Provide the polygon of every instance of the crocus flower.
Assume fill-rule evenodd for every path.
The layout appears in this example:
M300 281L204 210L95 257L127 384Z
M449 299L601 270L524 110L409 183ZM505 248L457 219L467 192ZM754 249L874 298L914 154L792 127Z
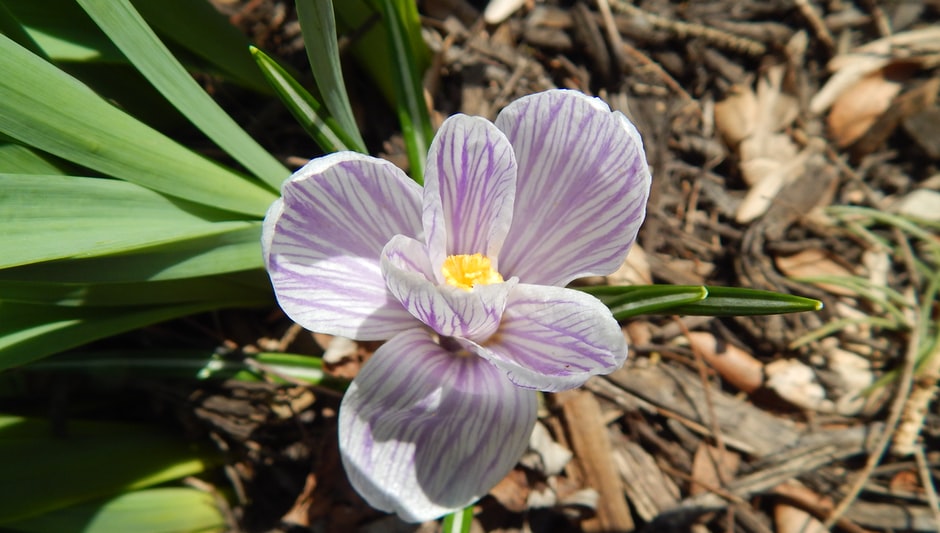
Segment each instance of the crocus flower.
M622 365L628 351L621 329L601 301L565 286L575 278L612 273L622 263L644 217L650 177L638 132L625 116L600 101L572 91L553 90L522 98L507 106L494 122L458 114L445 121L430 146L423 189L387 161L351 152L334 153L311 161L289 179L265 218L263 236L264 257L281 307L295 321L308 329L359 340L385 340L351 384L340 406L339 433L342 460L353 487L373 506L414 522L436 518L472 503L505 476L524 452L536 418L536 391L563 391L580 385L592 375L608 373Z

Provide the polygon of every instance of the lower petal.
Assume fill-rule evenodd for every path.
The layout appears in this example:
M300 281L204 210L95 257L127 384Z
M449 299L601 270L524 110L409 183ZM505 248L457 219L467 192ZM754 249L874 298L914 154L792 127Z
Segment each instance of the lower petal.
M441 347L426 330L414 329L397 335L376 351L345 394L339 414L340 449L345 469L352 485L369 504L378 509L398 514L404 521L417 522L433 519L467 506L486 493L510 471L525 449L536 418L536 397L534 392L514 386L500 370L484 360L471 355L459 355Z
M575 290L546 286L519 284L510 295L498 332L484 343L473 345L472 350L507 372L509 378L518 386L553 392L570 389L581 385L592 375L609 373L622 366L627 354L627 345L619 325L613 318L607 307L594 297Z

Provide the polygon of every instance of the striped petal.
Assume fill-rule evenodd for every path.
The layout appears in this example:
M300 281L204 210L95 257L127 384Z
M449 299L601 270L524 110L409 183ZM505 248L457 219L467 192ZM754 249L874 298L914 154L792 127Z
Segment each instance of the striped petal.
M509 295L517 280L511 279L504 282L477 286L469 291L437 282L433 277L433 269L424 244L414 239L396 235L383 250L382 269L390 293L416 318L442 336L459 337L482 341L490 337L497 329Z
M465 507L483 495L508 473L524 451L536 419L536 396L534 392L516 387L496 367L477 357L456 354L441 347L426 330L414 329L397 335L377 350L350 386L343 399L339 415L340 450L345 469L354 488L375 508L395 513L408 522L426 521Z
M417 322L388 291L380 268L380 254L387 242L396 234L415 236L420 235L420 188L399 169L386 161L350 152L342 152L316 159L296 172L283 186L281 199L272 204L264 221L262 243L266 265L281 307L294 321L311 330L362 340L384 340L405 329L416 326Z
M482 118L456 114L445 121L436 135L429 150L423 202L425 231L432 264L440 267L446 255L481 253L495 261L511 223L516 171L515 157L507 138L492 123Z
M570 389L582 385L591 375L611 373L622 365L627 355L626 341L618 323L613 319L609 310L597 299L580 291L555 287L518 284L510 296L498 332L488 342L472 344L462 340L472 351L489 360L508 373L508 378L518 386L552 392Z
M620 113L614 113L600 100L573 91L553 90L522 98L507 106L497 118L496 125L506 134L514 149L518 166L518 177L512 226L500 254L500 272L505 276L516 276L525 283L562 286L579 277L610 274L622 263L644 218L650 183L650 175L638 130Z

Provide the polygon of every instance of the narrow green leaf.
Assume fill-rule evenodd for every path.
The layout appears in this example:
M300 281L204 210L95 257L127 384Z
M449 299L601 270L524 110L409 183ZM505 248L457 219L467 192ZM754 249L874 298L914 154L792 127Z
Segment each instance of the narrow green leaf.
M296 80L274 60L255 47L251 47L251 52L264 76L291 113L326 153L331 153L344 150L363 150L356 139L346 133L337 121L333 119L314 97Z
M98 257L42 262L0 270L0 281L39 281L82 284L169 280L184 278L191 278L249 270L262 270L263 265L260 243L261 223L255 222L245 227L206 236L175 241L164 244L135 249L129 252Z
M233 302L240 305L274 305L267 276L262 270L224 275L161 281L92 284L66 283L43 281L0 281L0 301L73 307L78 306L103 307L129 307L151 305L202 303L212 303L222 308Z
M471 529L473 514L473 505L445 516L442 522L441 533L470 533Z
M366 73L371 80L372 86L378 90L388 105L394 110L396 99L395 85L393 72L396 67L391 55L387 52L389 40L388 31L382 22L380 11L376 9L374 0L345 0L341 2L333 2L338 30L349 37L348 48L355 61ZM426 69L430 62L430 53L423 40L419 15L416 2L401 2L395 5L400 11L407 29L406 33L417 56L419 71ZM386 53L376 53L382 49Z
M0 416L0 456L16 459L5 461L0 483L0 526L48 512L111 495L119 491L139 489L201 472L220 459L207 451L194 448L170 433L139 425L70 420L64 428L65 434L57 437L49 421L11 416Z
M182 487L163 487L123 493L106 499L92 501L60 509L24 520L8 523L7 528L22 533L130 533L213 533L227 530L225 519L217 507L213 495L195 489Z
M86 12L111 39L138 70L178 109L204 133L224 150L272 188L278 190L290 172L266 151L223 111L189 74L162 43L128 0L77 0Z
M180 198L230 211L262 217L275 197L274 192L192 152L111 105L80 82L20 46L5 36L0 35L0 125L0 132L18 141L111 176Z
M823 306L822 302L813 299L769 291L742 288L707 286L708 295L703 301L678 306L659 312L663 314L717 316L746 316L779 314L812 311L819 311Z
M6 35L33 53L48 60L48 57L40 46L26 30L13 12L9 8L5 2L0 2L0 34Z
M346 89L341 67L332 0L297 0L296 7L308 57L317 86L323 98L327 109L340 125L343 130L354 140L356 151L365 153L366 149L355 120Z
M251 222L218 220L221 212L173 200L151 190L129 183L113 180L64 176L16 175L0 175L0 223L8 233L0 243L0 268L15 266L33 262L72 257L92 257L182 239L216 234L250 226ZM207 218L214 215L218 222Z
M0 142L0 173L19 174L65 174L48 156L29 148L13 142Z
M610 308L614 317L620 321L637 315L664 312L677 306L701 301L707 297L708 293L704 286L699 286L649 285L651 286L611 286L577 287L582 291L596 296Z
M83 12L73 0L44 0L40 3L33 0L3 0L2 4L21 22L30 37L42 51L38 53L33 47L26 45L13 35L3 32L37 55L55 61L75 62L80 61L96 61L114 63L123 61L121 54L106 37Z
M297 354L264 352L243 358L224 356L212 351L179 350L175 351L157 350L116 350L109 352L74 352L58 355L26 366L21 371L30 373L53 372L67 372L109 379L129 377L161 379L258 381L266 379L281 383L281 376L343 391L348 385L348 381L331 377L325 372L320 358ZM261 371L268 371L262 376Z
M428 109L424 97L421 73L418 66L418 60L409 37L409 29L403 16L403 0L379 0L389 39L396 92L396 109L402 129L409 161L411 177L419 183L423 183L423 174L429 145L433 136Z
M200 58L217 69L228 78L263 94L270 94L270 89L260 75L247 50L249 43L244 34L224 16L208 1L178 0L133 0L133 5L148 23L162 36Z
M42 358L92 341L166 320L223 307L217 302L206 302L138 308L103 308L71 307L25 304L0 301L0 370L23 365ZM231 306L240 306L242 302L225 302ZM254 303L248 300L245 305Z

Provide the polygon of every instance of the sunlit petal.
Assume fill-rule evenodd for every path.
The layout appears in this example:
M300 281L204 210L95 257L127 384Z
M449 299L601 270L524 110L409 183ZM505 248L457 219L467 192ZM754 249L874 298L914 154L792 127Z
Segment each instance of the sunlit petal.
M472 349L507 372L510 379L519 386L546 391L559 391L576 387L584 383L591 375L610 373L622 365L627 355L627 345L620 327L606 307L594 297L575 290L554 287L518 284L510 295L498 333L485 342L476 344Z
M380 253L385 244L396 234L420 236L420 188L399 169L386 161L349 152L343 152L316 159L295 173L283 186L282 197L269 210L264 222L262 243L266 265L281 307L294 321L311 330L362 340L384 340L403 330L416 325L416 320L388 292L380 267Z
M495 262L511 222L516 172L515 157L507 138L492 123L479 117L455 115L445 121L431 144L425 176L424 218L429 254L434 265L440 265L445 255L481 253Z
M610 274L622 263L644 218L650 183L650 176L640 137L635 127L621 113L612 113L603 101L572 91L548 91L516 100L500 113L495 124L508 136L516 155L518 174L513 223L500 254L500 271L505 276L518 276L521 282L561 286L579 277Z
M433 519L466 506L484 494L509 472L524 451L536 418L536 397L534 392L514 386L498 368L477 357L456 355L437 344L428 331L415 329L399 334L377 350L345 394L339 414L340 447L345 468L352 485L375 508L396 513L405 521L418 522Z
M382 267L389 291L415 317L441 335L460 337L481 341L485 340L497 330L508 296L518 280L511 279L504 282L478 286L469 291L439 283L431 277L432 268L424 244L417 240L398 235L390 241L383 252Z

